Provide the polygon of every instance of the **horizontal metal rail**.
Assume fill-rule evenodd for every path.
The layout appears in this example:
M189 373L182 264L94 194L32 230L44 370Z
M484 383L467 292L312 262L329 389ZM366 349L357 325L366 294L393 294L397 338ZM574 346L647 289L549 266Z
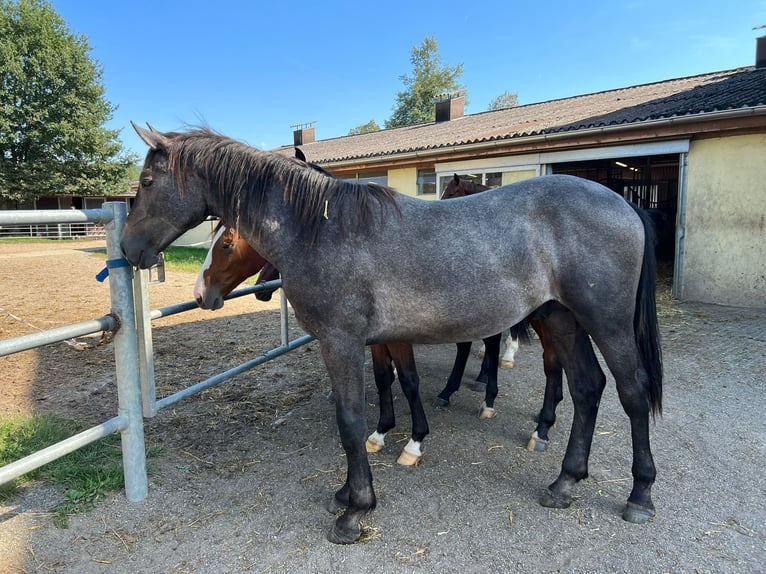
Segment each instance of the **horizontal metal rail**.
M181 303L175 304L156 309L150 311L150 317L152 320L160 318L167 317L183 312L195 309L199 307L196 301L189 301ZM233 291L228 295L223 300L228 300L263 291L273 290L281 287L281 279L277 279L252 286Z
M161 409L176 403L185 398L214 386L224 381L286 353L310 342L314 340L314 337L310 335L304 335L284 345L271 350L258 357L230 369L161 399L156 402L157 409Z
M91 222L96 223L107 223L113 220L113 213L110 209L100 209L70 210L34 210L0 211L0 225L29 224L83 223Z
M107 315L100 318L46 330L0 341L0 357L31 349L53 343L65 341L75 337L83 336L103 331L111 331L117 328L118 323L114 316Z
M117 416L97 426L88 429L82 432L4 466L0 468L0 484L6 483L85 446L101 439L109 435L123 430L128 427L128 418Z

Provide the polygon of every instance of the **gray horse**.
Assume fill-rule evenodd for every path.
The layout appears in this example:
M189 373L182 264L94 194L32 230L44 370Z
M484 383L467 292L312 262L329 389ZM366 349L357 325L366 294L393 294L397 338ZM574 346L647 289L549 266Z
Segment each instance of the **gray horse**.
M574 483L588 475L588 458L605 377L598 367L590 339L597 345L615 379L621 403L630 420L633 449L633 486L622 517L631 522L644 523L655 515L650 491L656 475L649 439L650 416L661 410L662 367L655 307L655 273L650 222L623 198L597 183L568 176L543 176L452 201L427 202L408 197L382 186L338 181L290 158L258 150L206 129L167 134L133 126L150 148L141 174L139 191L122 235L122 250L131 265L148 268L174 239L212 214L239 230L248 243L281 270L286 293L303 328L317 338L334 390L338 428L347 459L347 481L334 497L331 509L346 507L327 536L335 543L351 543L361 535L360 519L377 504L366 449L366 424L363 373L366 345L379 342L452 343L488 337L536 312L546 323L565 371L576 411L560 475L545 492L540 503L556 508L570 505ZM473 282L456 283L456 277L473 277ZM457 253L453 236L462 237Z

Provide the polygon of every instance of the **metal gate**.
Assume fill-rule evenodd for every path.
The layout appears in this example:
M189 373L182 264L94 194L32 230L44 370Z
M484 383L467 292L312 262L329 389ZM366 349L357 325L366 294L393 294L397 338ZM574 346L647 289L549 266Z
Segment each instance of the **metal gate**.
M106 265L110 283L111 312L100 318L0 341L0 357L73 338L105 331L113 331L118 399L117 416L35 453L0 468L0 484L4 484L45 464L116 432L121 432L123 467L126 498L131 501L144 500L148 490L144 436L143 416L150 417L163 408L314 340L309 334L289 341L287 303L282 296L281 321L281 345L249 361L159 400L155 393L151 320L198 308L195 301L191 301L154 310L149 309L147 270L134 272L122 255L119 244L127 213L125 202L105 202L102 209L82 210L40 210L0 211L0 225L36 224L103 224L106 231L107 258ZM279 280L233 292L228 298L243 296L257 291L282 286Z

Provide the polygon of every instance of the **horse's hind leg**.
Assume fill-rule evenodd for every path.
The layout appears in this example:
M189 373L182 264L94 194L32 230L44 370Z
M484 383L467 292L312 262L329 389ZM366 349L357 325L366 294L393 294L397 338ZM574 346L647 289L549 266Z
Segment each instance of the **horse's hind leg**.
M407 466L418 464L422 458L422 442L429 431L427 419L419 392L419 378L417 373L412 344L397 344L389 345L397 370L399 380L404 394L409 404L412 421L412 432L410 441L404 448L397 461L400 464Z
M549 442L548 432L550 428L554 426L556 418L555 410L563 397L563 368L556 354L552 340L545 323L542 319L531 319L530 323L539 337L543 348L543 360L546 383L543 405L537 417L537 425L527 445L527 449L531 451L545 451Z
M385 434L395 426L395 417L391 387L394 380L394 375L391 355L386 344L377 344L369 346L373 362L373 372L379 398L379 420L375 432L369 436L366 442L366 452L377 452L383 449L385 445Z
M500 333L484 339L486 353L485 360L488 360L488 377L485 394L485 400L480 409L479 417L483 419L494 418L496 414L494 407L494 401L498 393L498 381L497 381L500 345L502 334Z
M457 351L455 360L452 371L444 388L437 396L434 402L435 406L448 406L451 395L459 389L465 369L469 357L471 346L471 342L457 343Z
M568 310L561 308L553 311L544 321L549 329L555 350L566 372L570 392L574 405L574 414L570 436L560 475L549 487L539 502L544 506L558 508L568 507L572 498L572 490L576 482L588 476L588 462L600 399L605 385L605 376L599 365L589 338L587 334Z
M624 336L621 341L613 336L603 343L594 337L615 379L619 398L624 410L630 419L633 456L632 470L633 486L622 516L627 522L643 524L655 516L655 508L651 499L651 489L656 477L656 470L651 451L649 435L649 413L650 409L649 394L649 377L639 358L637 345L631 333ZM632 348L631 354L625 351Z

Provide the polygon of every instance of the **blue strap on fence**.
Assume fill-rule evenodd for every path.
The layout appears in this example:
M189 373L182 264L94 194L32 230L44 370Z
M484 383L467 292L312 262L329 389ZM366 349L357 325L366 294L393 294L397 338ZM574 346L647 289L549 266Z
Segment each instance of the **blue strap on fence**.
M101 282L105 281L109 274L109 269L113 269L123 267L129 267L130 265L128 261L124 258L117 259L112 259L106 260L106 267L96 275L97 281Z

